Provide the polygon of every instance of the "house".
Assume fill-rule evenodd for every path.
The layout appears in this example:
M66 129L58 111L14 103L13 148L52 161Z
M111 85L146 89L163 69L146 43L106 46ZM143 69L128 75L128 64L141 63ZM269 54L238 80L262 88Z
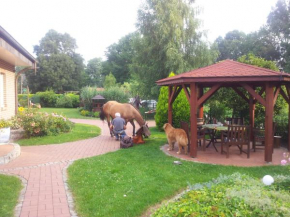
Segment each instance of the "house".
M17 112L18 103L17 96L17 80L19 77L19 75L28 70L36 70L36 59L11 36L4 28L0 26L0 119L3 118L7 119L13 117ZM23 68L16 76L15 70L16 66L20 66Z

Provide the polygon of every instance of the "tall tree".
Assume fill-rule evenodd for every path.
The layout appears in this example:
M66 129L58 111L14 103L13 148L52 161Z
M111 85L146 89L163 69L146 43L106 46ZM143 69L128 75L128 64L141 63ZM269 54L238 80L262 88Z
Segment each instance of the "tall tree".
M113 44L107 48L106 54L107 60L105 64L104 65L104 74L109 74L109 72L113 72L112 73L116 79L117 83L121 83L122 84L130 79L129 66L132 62L132 59L134 55L134 47L132 42L137 33L131 33L120 39L118 43Z
M219 37L215 40L215 44L216 42L220 53L218 59L217 58L218 61L226 59L230 59L237 60L238 57L245 54L243 50L243 46L242 46L245 40L246 36L246 34L240 31L237 30L231 31L226 34L225 38Z
M102 63L102 59L100 58L95 58L90 60L89 59L87 66L85 70L86 73L89 77L89 83L86 85L95 86L102 86L103 81L103 77L102 72L103 68Z
M269 30L274 34L276 39L279 43L279 47L277 47L277 49L280 53L281 57L279 62L285 71L290 73L290 4L289 0L278 0L276 5L271 12L268 17L267 23L269 27Z
M112 73L111 73L105 77L104 83L104 87L107 89L111 87L114 87L116 84L116 79Z
M243 49L245 54L252 53L256 56L263 58L266 60L273 61L278 61L280 57L280 53L277 50L278 44L275 38L273 33L270 32L268 26L262 26L259 31L253 32L247 35L245 41L243 45Z
M28 82L30 88L33 92L42 91L48 89L52 89L56 92L62 92L66 90L79 90L79 82L81 79L81 74L84 68L83 63L83 58L78 54L74 51L77 47L75 39L74 39L67 33L63 34L59 33L54 30L49 30L47 34L41 39L39 45L34 46L34 51L37 56L38 65L39 69L38 69L36 74L30 73L26 74Z
M136 51L130 68L133 78L139 83L140 91L145 96L152 96L157 98L159 89L155 83L156 80L167 77L170 72L174 71L178 74L187 70L211 64L216 55L211 53L208 45L201 41L202 33L198 32L199 22L195 17L195 12L192 6L193 1L179 0L147 0L138 12L137 28L140 35L134 39L134 46Z

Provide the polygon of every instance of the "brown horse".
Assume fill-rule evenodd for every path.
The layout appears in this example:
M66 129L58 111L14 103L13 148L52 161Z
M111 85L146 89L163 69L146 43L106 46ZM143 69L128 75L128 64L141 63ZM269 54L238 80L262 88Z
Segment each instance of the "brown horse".
M106 118L109 128L110 126L110 120L115 118L115 113L120 113L122 118L125 119L126 123L129 122L132 124L133 128L133 136L135 136L135 128L134 119L136 120L139 125L143 128L143 131L146 136L150 136L151 134L147 125L145 121L142 117L140 113L135 107L128 103L121 104L116 101L107 101L109 102L105 103L101 109L100 115L99 115L101 120L103 120ZM110 130L111 136L113 136L113 132L111 131Z

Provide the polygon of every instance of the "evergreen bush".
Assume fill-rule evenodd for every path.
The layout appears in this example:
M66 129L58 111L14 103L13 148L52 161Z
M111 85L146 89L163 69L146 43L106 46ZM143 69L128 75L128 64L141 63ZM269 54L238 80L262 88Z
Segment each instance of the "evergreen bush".
M190 122L190 106L186 96L183 90L179 93L178 97L175 100L173 104L173 126L176 127L180 127L180 121L183 121ZM156 110L155 121L157 126L159 130L162 130L163 125L168 122L168 86L163 86L165 87L161 87ZM169 75L169 77L171 77L175 75L172 71Z
M55 107L57 99L60 96L57 94L53 92L55 91L51 90L48 90L44 92L36 92L38 93L34 94L40 98L40 103L42 107Z
M65 95L69 97L70 97L72 101L72 106L73 108L77 108L79 106L80 102L80 96L72 93L69 93Z
M56 102L55 107L60 108L73 108L73 102L71 97L67 95L64 95L62 96L58 98L57 98Z

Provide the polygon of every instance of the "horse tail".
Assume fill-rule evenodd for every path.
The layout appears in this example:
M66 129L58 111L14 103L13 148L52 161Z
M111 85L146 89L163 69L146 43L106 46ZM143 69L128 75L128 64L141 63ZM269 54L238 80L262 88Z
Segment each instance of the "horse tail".
M103 109L104 108L101 108L101 112L99 114L100 119L103 121L104 121L106 117L104 112Z

